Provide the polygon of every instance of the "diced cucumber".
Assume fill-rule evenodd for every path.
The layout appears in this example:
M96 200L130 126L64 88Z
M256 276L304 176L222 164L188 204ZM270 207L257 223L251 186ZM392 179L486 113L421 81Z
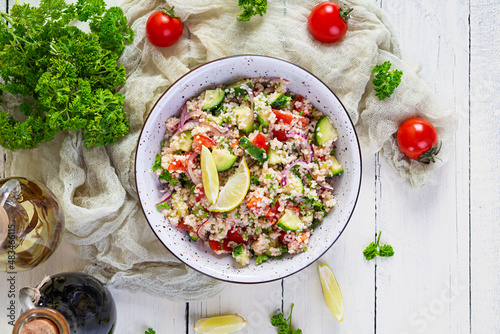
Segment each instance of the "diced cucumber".
M270 122L269 117L271 111L267 108L258 108L256 112L257 119L262 126L266 127L268 126Z
M253 130L254 122L254 116L250 108L248 107L238 107L233 109L234 114L235 112L236 118L236 122L239 129L244 132L247 133L251 132Z
M303 224L301 220L296 214L291 211L287 209L285 209L285 213L278 222L277 225L279 228L285 231L295 231L303 227L304 224Z
M191 130L188 130L183 132L179 135L180 139L179 140L180 148L182 151L187 152L191 151L193 141L193 137L191 133Z
M269 239L269 249L266 250L265 255L268 256L273 256L270 250L270 248L275 248L279 247L279 239L277 238L275 239Z
M222 102L224 98L225 94L224 90L222 88L218 88L214 90L209 90L205 91L205 94L202 107L202 110L210 110L215 108L219 106Z
M249 139L245 137L241 137L238 143L240 147L244 149L246 153L247 153L257 160L261 163L265 162L268 158L268 156L264 150L254 145Z
M268 164L270 165L274 165L282 163L282 160L280 155L274 150L270 148L269 147L268 153L268 157L269 159Z
M292 100L292 98L282 93L277 93L277 92L270 95L268 100L272 108L278 109L282 109L286 107L288 103L288 102Z
M218 172L223 172L229 169L233 166L237 159L237 157L229 152L228 150L223 149L219 149L215 148L217 149L213 149L212 153L217 169Z
M233 248L232 254L234 259L240 264L243 266L249 265L250 261L248 251L240 244Z
M331 156L330 159L332 162L331 172L331 176L336 176L342 174L344 170L338 161L335 157L336 156Z
M192 232L186 231L188 236L189 236L192 241L197 242L199 239L198 235L194 232Z
M238 96L247 94L247 90L244 88L242 88L242 85L247 84L250 88L251 90L253 87L250 81L241 80L243 81L239 81L234 84L228 86L228 87L225 88L228 89L230 94L231 94L231 89L233 89L233 92L234 96Z
M314 133L314 138L317 146L323 146L327 141L331 140L335 141L338 137L338 134L327 116L324 116L317 122Z
M289 194L293 191L295 191L302 194L304 191L304 187L302 181L298 176L293 173L289 173L287 183L283 190L284 192Z

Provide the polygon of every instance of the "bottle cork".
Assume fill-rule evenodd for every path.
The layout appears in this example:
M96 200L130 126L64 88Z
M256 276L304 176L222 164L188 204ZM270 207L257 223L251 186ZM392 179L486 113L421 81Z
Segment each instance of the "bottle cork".
M36 319L34 320L29 322L21 328L20 334L59 334L59 332L56 325L51 321L47 319Z

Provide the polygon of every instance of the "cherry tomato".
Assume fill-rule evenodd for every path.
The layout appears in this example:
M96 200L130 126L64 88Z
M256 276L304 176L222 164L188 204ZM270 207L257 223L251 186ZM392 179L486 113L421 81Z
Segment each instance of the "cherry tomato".
M268 220L269 221L274 224L274 223L278 222L279 218L278 216L279 214L279 208L280 204L279 201L276 201L276 202L269 210L265 215Z
M308 19L308 26L309 30L315 39L321 42L330 43L340 40L347 32L348 26L347 22L349 18L349 15L352 9L346 6L340 6L336 3L331 1L326 1L317 5L311 12Z
M306 117L295 115L291 113L278 110L272 108L272 112L276 115L276 118L286 124L291 124L295 118L298 118L298 120L301 124L304 128L305 127L309 124L309 120Z
M193 140L192 148L194 152L201 153L202 147L203 146L205 146L210 149L215 143L213 140L206 136L202 135L194 135Z
M190 232L194 233L195 232L193 228L192 227L187 225L182 221L180 221L177 226L177 228Z
M209 240L209 246L215 251L232 251L232 248L228 246L228 244L229 240L225 239L223 239L222 242L221 242L214 240Z
M174 45L179 39L183 31L183 26L182 22L177 15L173 12L174 6L170 9L163 8L161 11L154 12L148 19L146 25L146 34L151 43L159 47L166 47Z
M436 146L438 142L438 138L436 130L430 122L420 118L412 118L405 121L400 127L397 133L397 141L400 151L407 157L411 159L418 160L425 163L434 162L434 156L439 153L440 146Z
M263 134L259 132L254 138L252 141L252 145L253 144L259 148L260 148L266 151L266 153L269 147L269 144L266 138Z

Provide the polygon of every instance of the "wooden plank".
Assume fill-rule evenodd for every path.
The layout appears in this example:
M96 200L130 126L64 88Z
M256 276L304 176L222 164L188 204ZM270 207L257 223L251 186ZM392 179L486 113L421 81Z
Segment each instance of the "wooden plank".
M327 333L326 328L329 328L328 333L374 333L375 298L374 267L366 261L362 254L366 242L372 238L374 223L374 201L375 183L374 156L363 156L363 166L362 185L357 206L349 223L342 235L328 252L314 264L297 274L285 279L284 286L284 313L286 317L293 302L294 304L294 324L306 333ZM318 274L318 264L328 264L334 272L343 294L345 311L344 319L341 324L332 316L324 300Z
M454 156L439 173L439 186L428 186L421 189L413 189L395 173L385 160L381 160L380 177L381 183L377 201L377 231L383 231L381 242L393 244L396 254L392 259L377 259L376 279L377 303L376 331L380 333L465 333L469 327L469 315L468 196L468 153L463 148L467 146L468 126L465 122L460 128L456 136ZM398 33L404 57L411 63L422 63L422 76L437 93L451 95L449 103L459 112L467 115L468 95L468 55L467 24L468 4L466 0L440 3L438 7L433 0L410 1L384 0L383 4Z
M498 90L500 84L499 55L500 36L498 34L500 2L493 0L471 1L470 14L471 65L470 70L470 119L471 129L470 138L471 190L470 194L471 246L471 333L500 333L500 256L500 205L500 178L498 174L500 134L498 128L500 105Z

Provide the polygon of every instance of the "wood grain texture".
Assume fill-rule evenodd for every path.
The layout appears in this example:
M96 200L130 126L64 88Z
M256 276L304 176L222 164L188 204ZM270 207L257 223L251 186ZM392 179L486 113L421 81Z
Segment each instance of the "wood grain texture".
M342 237L319 261L297 274L284 280L260 285L229 285L221 295L206 301L187 303L176 303L143 293L111 288L119 311L117 334L142 333L150 326L159 334L193 333L192 327L200 317L237 312L249 321L247 328L239 333L277 333L269 324L269 317L279 310L287 314L294 302L294 325L303 329L304 333L381 333L385 334L500 333L500 224L500 178L496 172L500 155L498 121L500 114L500 101L496 92L500 84L499 37L498 33L500 4L497 0L461 0L436 2L432 0L377 0L396 28L405 60L421 70L421 75L433 90L442 96L460 117L453 156L441 172L439 186L414 190L394 172L380 156L363 156L363 182L357 208ZM38 283L45 274L82 270L85 264L78 257L72 245L64 242L58 251L62 256L54 256L34 271L16 274L16 289ZM334 271L342 289L345 305L344 321L340 324L331 316L324 302L317 273L317 263L327 263ZM378 259L368 262L362 257L362 250L382 231L382 243L393 244L396 254L392 259ZM6 274L0 273L0 310L8 307ZM9 333L11 329L4 314L0 311L0 333ZM7 9L7 0L0 0L0 10ZM107 1L116 5L118 0Z
M500 2L492 0L471 1L470 12L470 58L471 62L470 71L470 176L471 180L470 197L471 243L471 333L500 333L500 300L499 296L500 278L500 191L500 178L498 174L500 133L499 131L500 101L498 90L500 86L500 37L498 33Z

